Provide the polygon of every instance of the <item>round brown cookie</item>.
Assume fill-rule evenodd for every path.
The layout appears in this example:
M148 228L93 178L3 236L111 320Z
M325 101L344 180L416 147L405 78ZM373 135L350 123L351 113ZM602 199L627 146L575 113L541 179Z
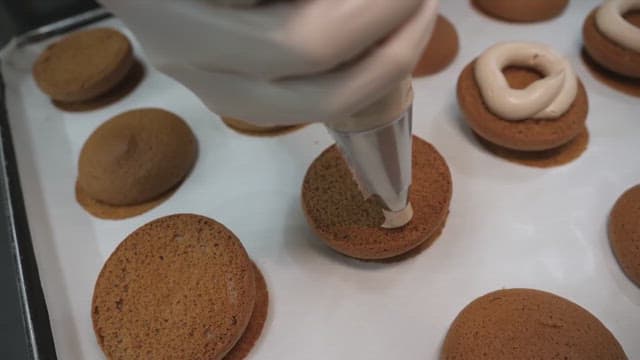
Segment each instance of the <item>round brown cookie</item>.
M625 274L640 288L640 185L636 185L628 190L619 197L610 213L608 228L608 235L612 250Z
M374 260L390 258L409 252L428 240L434 234L438 232L448 213L452 190L451 174L445 161L432 145L414 135L413 142L412 186L410 192L410 200L414 209L414 217L406 226L396 229L383 229L381 225L384 219L381 209L370 199L365 201L347 165L335 145L328 148L313 162L307 171L302 187L302 205L307 221L320 238L336 251L351 257L368 260Z
M493 17L503 20L514 22L534 22L547 20L555 17L561 14L568 4L569 0L471 0L476 7L483 12Z
M251 351L262 332L267 318L269 299L267 286L264 278L258 267L253 262L253 268L255 276L256 286L256 293L254 309L248 324L243 334L230 351L225 355L224 360L240 360L245 358Z
M627 358L621 346L608 329L595 317L585 309L570 301L550 293L531 289L507 289L492 292L473 301L460 312L452 324L446 336L441 352L441 359L490 359L494 360L507 359L577 359L586 360L623 359Z
M253 311L256 297L256 279L250 259L242 245L232 232L212 219L192 214L177 214L157 219L135 230L114 251L103 266L95 285L92 304L92 320L98 343L108 358L125 359L220 359L233 347L245 330Z
M579 135L567 143L553 149L538 151L519 151L506 148L500 146L492 143L484 139L480 136L474 133L480 144L487 150L493 154L506 160L523 165L541 168L545 168L563 165L568 163L578 158L587 148L589 141L589 131L585 128Z
M134 62L132 47L128 39L122 34L116 30L107 28L98 28L74 33L51 45L39 56L33 67L33 76L41 90L55 100L66 102L75 102L88 100L96 97L110 90L124 78Z
M267 137L274 136L283 135L301 128L306 125L296 125L274 126L257 126L247 122L229 117L221 117L222 121L230 128L242 134L254 136L263 136Z
M583 25L583 38L585 48L591 57L599 64L605 68L621 75L636 78L640 78L640 53L621 46L608 38L598 29L595 18L598 7L587 16ZM623 15L625 19L637 27L640 27L640 11L634 11Z
M126 205L139 204L156 198L175 186L183 180L193 166L197 156L197 142L188 125L180 118L174 114L161 109L148 108L129 111L118 115L99 126L86 141L81 151L78 166L78 184L84 193L101 202L112 205Z
M468 125L479 135L493 143L509 149L524 151L536 151L552 149L567 143L573 139L584 130L588 111L588 99L583 84L579 82L578 91L575 101L566 113L556 119L527 119L520 121L511 121L502 119L490 112L483 99L474 75L474 61L465 67L458 80L457 87L458 102ZM507 80L512 88L524 88L541 77L536 71L518 67L508 67L503 71Z
M438 15L432 36L413 72L413 77L420 77L436 73L444 69L453 61L457 54L459 49L459 41L457 32L453 24L445 16Z

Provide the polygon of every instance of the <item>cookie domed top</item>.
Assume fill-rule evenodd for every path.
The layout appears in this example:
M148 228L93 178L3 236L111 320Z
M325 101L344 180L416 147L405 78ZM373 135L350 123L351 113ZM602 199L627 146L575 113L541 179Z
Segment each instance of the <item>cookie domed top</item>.
M489 293L475 300L465 307L456 318L448 331L442 348L441 359L615 359L627 359L621 346L608 329L595 317L583 308L563 298L550 293L529 289L507 289Z
M519 22L534 22L548 20L561 14L569 2L569 0L471 0L475 5L484 12L493 17L508 21Z
M129 40L122 34L114 29L104 28L98 28L74 33L51 45L40 55L33 67L33 76L41 90L55 100L66 102L77 102L91 99L105 93L122 80L133 64L133 52Z
M97 128L86 141L81 152L78 165L78 186L93 199L112 205L128 205L141 203L153 199L178 184L187 174L194 164L197 154L197 142L190 128L181 118L167 111L159 109L148 108L129 111L118 115L107 121Z

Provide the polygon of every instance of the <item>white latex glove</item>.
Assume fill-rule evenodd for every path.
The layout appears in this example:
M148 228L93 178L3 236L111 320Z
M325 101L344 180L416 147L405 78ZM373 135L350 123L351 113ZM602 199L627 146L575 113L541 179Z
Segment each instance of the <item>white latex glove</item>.
M410 74L418 60L431 34L437 13L438 0L301 0L271 3L252 7L227 7L210 0L100 0L104 5L122 19L135 34L153 64L159 69L191 89L213 112L263 125L281 125L332 120L350 116L380 98Z

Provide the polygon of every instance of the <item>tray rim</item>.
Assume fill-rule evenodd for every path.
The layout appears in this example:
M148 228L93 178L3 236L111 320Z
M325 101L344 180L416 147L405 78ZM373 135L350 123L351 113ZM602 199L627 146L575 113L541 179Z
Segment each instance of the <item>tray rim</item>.
M57 359L55 344L49 319L49 315L36 260L23 195L6 104L5 84L3 75L0 70L0 191L6 200L2 202L0 211L6 218L9 241L18 290L19 302L30 359ZM55 36L67 33L81 27L113 16L103 8L96 8L29 31L11 39L7 45L0 51L0 68L6 56L16 49L31 44L40 42Z
M0 103L3 107L0 107L0 145L3 145L0 149L0 161L2 161L2 165L10 166L11 165L6 163L13 161L13 166L18 165L15 157L13 145L9 144L12 157L5 156L6 152L5 147L6 145L2 138L7 137L6 132L9 128L8 119L6 112L4 93L4 84L2 81L2 74L0 71L0 86L3 86L0 90ZM47 36L42 34L38 34L32 31L24 34L25 39L24 43L19 41L13 44L20 46L37 43L56 35L63 34L76 28L82 26L84 26L108 17L108 15L102 19L102 17L91 20L85 19L75 25L67 24L62 26L71 26L63 30L64 29L57 29L55 30ZM5 175L6 170L4 166L0 172L0 192L5 193L7 197L11 202L7 206L13 206L10 204L14 201L13 194L10 190L17 187L10 188L12 184L4 184L2 181L7 179L6 174ZM26 226L27 234L28 235L29 228L24 207L18 174L16 166L14 173L17 185L19 201L15 210L19 212L19 207L22 206L22 210L24 217L25 224L21 225ZM53 357L47 356L33 358L55 358L55 349L53 352ZM10 131L8 136L10 143L13 138ZM47 322L46 326L49 328L48 315L46 318ZM2 54L0 51L0 65L2 62ZM28 240L29 244L31 243L31 239L29 235ZM20 260L19 255L15 255L19 262ZM40 286L39 279L35 284ZM3 207L0 211L6 211ZM54 341L50 335L50 341ZM44 302L44 295L41 300ZM28 36L30 40L25 40ZM5 206L3 202L0 206ZM44 307L46 312L46 303ZM45 26L46 28L53 25ZM21 35L18 39L22 39ZM6 185L7 189L5 189L5 185Z

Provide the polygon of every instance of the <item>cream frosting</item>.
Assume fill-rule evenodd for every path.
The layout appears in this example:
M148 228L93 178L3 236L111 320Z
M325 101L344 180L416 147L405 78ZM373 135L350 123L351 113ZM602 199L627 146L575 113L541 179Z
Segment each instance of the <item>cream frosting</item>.
M640 10L640 0L608 0L596 11L596 24L598 28L605 36L621 46L636 52L640 52L640 29L627 21L623 17L624 13L633 10Z
M381 227L388 229L393 229L402 227L409 223L412 220L414 212L411 203L408 203L404 210L397 211L393 211L383 210L385 220Z
M474 69L475 77L483 99L490 111L502 119L516 121L531 118L556 118L562 115L568 110L575 99L577 93L578 81L571 64L563 57L544 44L523 42L507 42L494 45L481 54L476 61ZM534 69L542 73L545 77L534 82L524 89L514 89L510 87L502 71L507 66L519 66Z

